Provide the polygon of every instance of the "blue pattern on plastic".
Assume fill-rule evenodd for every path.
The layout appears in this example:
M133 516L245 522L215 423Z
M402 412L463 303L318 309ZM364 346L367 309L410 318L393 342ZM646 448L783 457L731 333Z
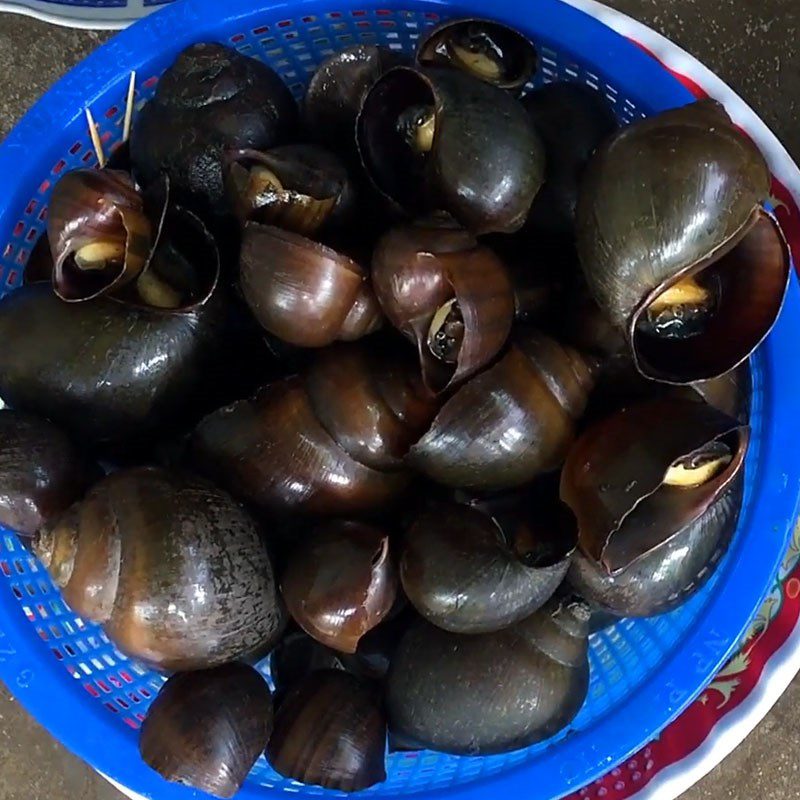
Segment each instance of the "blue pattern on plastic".
M381 43L395 49L411 49L423 29L447 15L486 14L525 30L536 42L543 57L538 81L569 80L587 83L607 95L623 121L690 101L690 93L645 53L592 18L555 0L536 0L523 7L515 0L466 0L458 5L410 0L401 9L352 6L337 11L317 0L257 6L252 0L185 0L150 16L113 39L69 73L26 115L0 148L0 292L19 284L29 252L45 224L47 201L52 185L65 170L95 163L82 112L90 105L108 148L119 138L129 71L137 69L139 105L152 94L158 76L184 45L204 39L224 41L276 68L298 96L318 60L356 41ZM570 729L550 741L510 754L485 758L457 758L426 752L390 756L387 782L362 794L376 797L441 794L462 800L504 796L550 800L593 780L637 750L691 702L731 652L771 585L787 544L800 490L800 464L791 448L800 438L800 416L793 411L794 398L800 395L800 371L780 368L793 360L800 329L800 298L794 285L771 339L754 360L753 436L747 463L746 508L730 552L709 585L680 610L651 620L623 622L592 639L590 697ZM42 569L12 534L0 531L0 676L23 704L60 740L100 770L140 793L161 800L186 800L201 794L163 782L138 759L136 728L163 679L117 653L100 629L77 618L65 605ZM305 797L342 794L302 785L277 777L261 758L239 796L244 800L263 798L272 788Z

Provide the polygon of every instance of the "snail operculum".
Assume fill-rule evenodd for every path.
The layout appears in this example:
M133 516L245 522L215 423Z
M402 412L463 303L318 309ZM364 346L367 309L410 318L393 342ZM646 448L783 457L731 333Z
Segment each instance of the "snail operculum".
M457 364L459 354L465 333L463 316L460 307L456 298L452 298L437 309L430 323L427 339L427 345L433 355L438 359L448 364Z
M718 276L709 272L709 274L690 275L672 284L650 301L639 318L636 327L639 332L660 337L686 339L702 334L714 314L721 299L721 283Z
M432 150L436 128L436 121L435 110L432 105L414 104L399 113L397 120L397 130L410 149L419 155L424 155Z

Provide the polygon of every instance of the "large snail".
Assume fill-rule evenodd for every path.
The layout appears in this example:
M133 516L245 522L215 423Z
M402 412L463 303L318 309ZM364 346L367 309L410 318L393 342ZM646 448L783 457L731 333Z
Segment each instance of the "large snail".
M394 326L417 346L424 380L431 389L437 391L459 383L483 367L497 355L508 337L515 312L513 287L506 267L490 249L479 244L472 235L445 218L432 218L415 224L393 228L380 239L373 254L372 278L375 291L384 313Z
M410 601L423 616L438 627L457 633L482 633L500 630L530 615L550 598L566 574L575 544L574 536L561 536L543 503L527 494L525 507L516 508L516 528L503 529L503 517L498 519L473 506L453 503L432 505L416 518L404 537L400 570L403 586Z
M637 368L648 377L668 382L683 383L717 377L744 361L769 332L780 310L789 275L789 251L775 219L761 206L770 193L770 173L758 148L736 129L720 104L707 99L624 127L598 150L586 170L577 210L577 244L586 281L597 303L627 336Z
M221 374L227 300L219 279L219 262L215 243L203 225L190 213L177 208L168 212L148 269L175 278L186 287L175 308L155 308L140 297L128 303L101 296L78 303L64 303L45 282L28 284L0 299L0 336L16 338L16 345L0 350L0 394L6 402L53 420L75 437L102 444L142 443L180 416L185 419L194 405L202 408L204 388L212 384L214 374ZM160 297L165 284L160 280L157 285ZM24 328L25 337L16 336Z
M339 670L329 670L311 673L288 692L277 710L274 729L267 750L268 761L279 774L296 780L346 792L360 791L385 779L386 718L376 685Z
M320 352L304 373L266 386L253 398L235 403L204 418L193 435L193 452L205 470L237 495L263 508L283 512L296 511L313 514L339 514L381 509L407 487L410 477L402 459L433 418L437 406L422 386L412 363L359 343L337 345Z
M232 213L224 187L223 162L225 150L240 148L264 149L283 143L293 132L297 123L297 108L289 90L276 72L256 59L249 58L224 45L202 41L187 47L160 78L154 97L137 113L131 133L130 152L135 178L146 186L153 183L164 173L168 175L179 201L200 215L219 232L220 221Z
M240 283L243 296L255 317L267 331L288 343L304 347L323 347L337 340L355 340L378 329L382 323L382 315L365 270L352 259L337 251L303 236L271 226L250 222L245 226L240 259Z
M391 732L415 744L444 752L465 755L486 755L514 750L547 738L573 720L587 695L589 675L587 638L590 613L586 604L571 600L556 601L512 626L494 633L463 635L445 631L421 620L406 633L392 661L387 683L387 705Z
M82 617L99 623L118 648L133 657L164 670L197 670L268 651L278 638L286 620L269 557L256 522L237 502L205 480L159 468L137 468L119 471L103 479L57 521L41 529L34 539L34 549L69 605Z
M139 747L143 761L169 781L192 787L221 798L233 797L266 747L272 728L272 700L269 687L256 670L244 664L232 663L206 670L176 674L169 678L150 707L140 732Z
M366 96L358 118L357 140L364 167L378 190L412 214L441 209L450 213L460 224L475 234L516 231L524 224L534 198L544 179L544 152L537 133L521 105L506 92L459 71L442 68L421 68L395 67L379 78Z
M495 364L466 383L446 402L423 437L412 447L407 458L409 464L434 480L454 488L503 489L521 485L561 464L575 435L577 422L584 410L593 381L592 366L576 351L534 331L521 331L506 354Z
M668 397L631 405L589 427L573 446L561 473L561 497L576 515L580 543L569 576L572 587L589 600L604 609L624 616L647 616L672 609L683 602L709 578L724 553L735 528L741 502L741 476L749 435L749 427L700 401Z

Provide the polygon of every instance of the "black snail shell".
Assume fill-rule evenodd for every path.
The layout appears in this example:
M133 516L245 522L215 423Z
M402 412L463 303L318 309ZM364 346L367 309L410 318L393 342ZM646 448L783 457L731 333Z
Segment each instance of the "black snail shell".
M457 633L482 633L500 630L530 615L550 598L566 574L575 544L575 538L559 540L558 531L543 530L531 541L511 541L499 521L478 508L454 503L439 503L430 506L416 518L404 536L400 572L403 586L410 601L425 618L439 627ZM531 518L543 512L534 507L527 510Z
M589 681L588 644L589 609L585 604L571 600L554 602L512 626L494 633L463 635L445 631L421 620L406 633L392 661L387 684L387 705L391 731L406 741L443 752L462 755L487 755L514 750L547 738L566 726L576 716L586 696Z
M444 404L428 430L409 452L406 462L428 477L447 486L480 490L501 489L523 485L539 475L560 466L573 440L593 382L593 366L576 351L536 331L522 330L505 355L493 365L467 382Z
M757 147L736 129L722 107L713 101L702 101L643 120L621 130L598 150L586 170L577 211L577 245L586 282L599 306L627 336L637 368L647 377L674 383L684 383L717 377L741 363L768 334L781 308L789 277L789 251L777 223L762 207L770 192L770 172Z
M384 47L358 43L326 58L320 63L310 81L305 95L302 110L303 133L310 138L334 149L342 156L354 160L357 156L355 140L357 116L367 92L374 82L387 70L402 64L407 60L404 55Z
M356 190L343 163L332 153L318 146L306 144L283 145L264 152L244 149L232 151L226 154L226 183L236 214L243 222L249 220L273 225L308 236L313 236L321 230L336 229L351 220L355 212Z
M56 517L82 496L99 472L82 451L56 426L46 420L22 411L2 409L0 415L0 524L22 534L32 535L46 522Z
M268 651L280 636L286 617L268 554L256 522L235 500L205 480L159 468L124 469L103 479L57 521L41 529L34 540L34 549L70 607L85 618L100 624L117 647L133 657L163 670L191 670L204 668Z
M435 27L421 39L416 56L417 62L424 66L446 66L455 68L491 85L516 92L522 89L535 73L539 59L532 43L518 31L497 22L478 18L467 18L447 21Z
M534 202L526 227L530 232L570 237L574 235L575 213L583 172L596 148L615 131L618 125L613 109L601 92L580 84L568 82L555 82L536 89L525 96L522 102L532 119L544 145L546 161L545 181Z
M164 685L150 708L140 730L139 747L143 761L168 780L223 798L233 797L266 747L272 728L273 711L271 693L264 679L252 667L238 663L230 663L211 669L173 675Z
M280 144L291 136L297 124L297 108L290 92L276 72L264 64L221 44L207 42L194 44L182 51L160 79L154 97L137 113L131 133L130 152L135 178L146 186L156 181L160 174L167 173L179 201L215 225L231 212L223 180L223 154L225 150L237 148L265 149Z
M277 710L274 729L267 750L267 757L271 766L283 776L307 783L347 792L358 791L385 780L386 720L378 688L373 684L340 670L314 671L288 692Z
M357 123L357 139L362 161L371 180L380 191L412 215L442 208L472 233L513 232L522 226L544 178L544 153L540 139L522 106L509 94L458 71L439 68L414 69L399 66L385 73L371 88L364 101Z
M628 616L647 616L677 607L706 581L726 549L737 521L741 500L740 481L750 428L703 402L678 398L660 398L632 405L590 426L572 447L561 474L561 497L577 516L579 547L570 574L571 585L586 599L608 611Z
M174 309L157 308L100 297L80 303L63 303L46 283L28 284L0 299L0 336L15 338L15 346L0 350L0 396L10 404L47 417L76 437L99 443L115 443L145 440L193 405L202 405L202 389L219 369L227 301L218 283L219 263L213 240L199 221L186 212L174 212L180 221L178 239L166 235L153 256L152 269L191 266L203 286L194 296L188 295L188 304ZM187 263L173 257L176 241L180 251L189 248Z

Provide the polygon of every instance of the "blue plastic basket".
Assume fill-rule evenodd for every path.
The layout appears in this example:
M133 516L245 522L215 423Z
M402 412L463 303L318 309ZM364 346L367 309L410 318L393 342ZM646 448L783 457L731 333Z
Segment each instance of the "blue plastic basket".
M0 292L18 286L29 252L44 227L50 189L63 171L95 162L84 119L84 107L91 106L107 149L119 138L129 71L135 69L139 77L139 105L152 94L159 75L182 47L205 38L225 42L274 66L298 96L320 58L355 42L370 42L410 51L423 30L443 18L467 14L488 15L524 30L537 43L543 64L536 82L567 80L586 83L605 93L623 122L692 100L688 90L636 46L590 17L556 0L441 3L405 0L400 7L335 6L316 0L258 6L253 0L183 0L130 27L70 72L29 112L0 148ZM730 653L771 586L789 538L800 490L800 465L794 449L800 440L800 417L793 409L800 392L800 371L791 366L800 336L800 301L794 284L776 329L754 359L753 435L746 470L745 509L732 548L709 585L680 610L651 620L626 621L591 639L591 687L586 704L569 730L546 742L511 754L484 758L452 757L428 752L391 754L386 782L362 794L376 797L437 796L473 800L503 796L550 800L587 784L637 750L682 711L706 685ZM134 791L159 800L184 800L201 794L166 783L140 762L137 746L138 727L163 679L118 653L98 627L84 622L68 609L40 566L9 532L0 529L0 676L31 713L65 744L99 770ZM287 791L303 797L342 794L284 780L260 759L239 797L248 800Z

